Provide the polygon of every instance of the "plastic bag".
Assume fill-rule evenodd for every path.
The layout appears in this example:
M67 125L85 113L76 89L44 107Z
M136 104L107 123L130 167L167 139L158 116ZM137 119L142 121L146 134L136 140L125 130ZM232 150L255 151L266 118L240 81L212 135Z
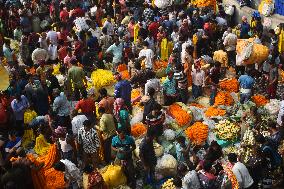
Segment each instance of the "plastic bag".
M118 187L118 186L126 184L127 180L126 176L125 176L121 167L117 165L109 165L105 171L105 172L102 173L103 178L106 184L110 187Z
M170 129L166 129L163 133L163 135L167 141L171 141L174 140L176 135L175 136L175 131L174 131Z
M193 116L193 120L195 121L199 121L203 120L204 116L205 118L204 114L204 110L203 110L200 108L193 106L191 106L189 107L191 111Z
M171 155L170 154L166 154L159 158L158 160L156 168L158 172L159 172L164 176L175 176L177 172L177 167L178 163L176 159Z
M169 0L155 0L154 4L155 4L156 7L160 9L164 9L169 6L171 5L171 1Z
M143 118L143 111L141 110L139 111L134 114L132 115L134 115L130 122L131 125L133 125L137 123L142 122Z
M163 155L164 151L164 150L163 146L162 146L156 142L154 142L154 149L156 157L161 157ZM139 157L140 150L139 147L143 139L138 139L134 141L136 142L135 143L137 147L136 148L134 151L134 154L138 159Z
M233 15L235 10L233 6L229 5L226 5L224 8L226 14L232 16Z

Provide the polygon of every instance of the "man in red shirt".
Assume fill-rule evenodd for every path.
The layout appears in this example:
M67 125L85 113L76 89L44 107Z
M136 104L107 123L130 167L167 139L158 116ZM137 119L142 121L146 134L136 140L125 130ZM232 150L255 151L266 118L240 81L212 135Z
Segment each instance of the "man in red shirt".
M76 5L78 6L71 12L71 17L75 17L73 18L80 17L84 17L85 15L85 13L83 9L81 9L80 5Z
M148 28L149 32L153 34L154 39L156 40L158 32L159 24L157 22L153 21L149 24Z
M95 103L93 99L89 97L89 99L87 96L87 92L85 91L83 91L82 94L83 99L79 101L78 102L75 107L76 111L81 110L81 113L85 115L86 115L87 118L92 121L96 118L96 108Z
M69 18L69 11L68 13L67 9L64 4L61 4L60 7L60 11L61 9L60 14L60 21L64 23L68 23L67 22Z

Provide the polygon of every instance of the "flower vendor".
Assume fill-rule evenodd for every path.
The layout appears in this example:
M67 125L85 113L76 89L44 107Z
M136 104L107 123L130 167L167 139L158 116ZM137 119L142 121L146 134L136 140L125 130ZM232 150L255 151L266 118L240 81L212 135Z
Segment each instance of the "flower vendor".
M254 83L255 83L254 79L251 77L251 73L248 69L245 74L240 76L238 80L239 81L240 89L240 103L243 103L248 101L252 95L253 91L252 91Z
M166 105L170 105L174 103L176 101L177 93L175 86L175 81L173 77L173 73L171 70L168 74L167 79L164 81L163 86L163 91L165 102Z

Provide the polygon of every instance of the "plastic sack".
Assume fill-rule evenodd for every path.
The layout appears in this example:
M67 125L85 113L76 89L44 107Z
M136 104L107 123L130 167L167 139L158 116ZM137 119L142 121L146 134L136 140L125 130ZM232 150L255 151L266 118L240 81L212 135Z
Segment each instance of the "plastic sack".
M216 61L220 62L222 67L227 67L228 63L228 57L226 52L222 50L217 50L219 51L215 51L213 57L213 59L216 63Z
M134 114L132 115L134 115L130 122L131 125L133 125L137 123L142 122L143 118L143 111L141 110L139 111Z
M118 186L126 184L127 180L126 176L125 176L121 167L122 166L114 165L109 165L106 170L105 168L102 172L102 176L104 180L108 187L112 188L114 187L118 187Z
M261 2L258 8L259 12L265 16L271 16L273 13L274 9L274 5L273 1L269 2L265 0L261 1Z
M170 129L166 129L163 133L163 135L167 141L171 141L175 139L176 134L174 133L176 132Z
M156 7L160 9L164 9L171 5L171 1L169 0L155 0L154 4L155 4Z
M166 154L162 156L162 157L158 159L156 168L158 172L162 174L164 176L175 176L177 172L177 167L178 163L176 159L171 155L170 154Z
M209 107L210 106L209 102L209 100L210 102L209 97L200 97L196 99L196 103L197 103L205 107Z
M224 9L226 14L232 16L233 15L235 10L233 6L229 5L225 5Z
M267 59L269 55L269 48L263 45L254 43L253 41L256 39L252 38L251 38L247 40L243 39L238 39L237 44L236 50L237 52L237 59L238 63L242 63L246 65L251 64L257 63L258 64L263 62Z
M204 113L204 111L200 108L193 106L191 106L189 107L191 111L193 116L193 120L195 121L199 121L203 120L204 116L205 118Z
M271 115L278 115L280 108L280 101L276 99L271 99L269 103L267 103L264 107L269 113Z

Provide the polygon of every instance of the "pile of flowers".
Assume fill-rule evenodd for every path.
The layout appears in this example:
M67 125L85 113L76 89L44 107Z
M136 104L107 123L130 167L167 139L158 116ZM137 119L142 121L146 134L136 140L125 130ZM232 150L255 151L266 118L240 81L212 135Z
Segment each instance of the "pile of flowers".
M161 188L162 189L176 189L176 187L173 182L175 180L172 178L170 179L169 179L165 182L163 184Z
M227 79L220 82L220 84L219 84L221 89L228 92L233 92L237 93L239 89L239 84L237 79L235 78L231 78L233 79Z
M92 72L91 77L91 78L93 82L93 84L96 89L100 89L100 88L108 86L115 83L115 80L111 71L108 70L98 69L97 70Z
M216 4L216 1L214 0L210 0L206 1L202 0L195 0L191 2L193 3L192 4L198 7L213 7L215 11Z
M252 145L253 147L256 143L253 131L249 129L244 133L244 135L242 141L242 146L240 150L239 149L239 154L242 159L245 163L248 162L250 157L254 155L253 154Z
M136 88L137 89L133 89L131 92L131 100L133 104L134 105L135 105L139 104L139 100L141 97L141 93L140 89Z
M211 106L206 110L205 115L208 117L223 116L226 114L226 110L221 110L223 109L216 108L212 106Z
M206 139L207 139L209 130L207 125L206 125L201 122L195 122L192 126L188 127L185 131L185 133L190 140L195 144L199 145L203 144Z
M136 138L136 137L140 137L140 136L145 134L147 130L146 126L142 123L137 123L131 126L131 135Z
M154 62L153 67L154 70L158 70L163 68L167 68L168 64L168 62L166 61L158 60Z
M179 126L183 126L189 124L192 118L190 114L184 110L181 106L175 103L175 104L170 105L169 108L169 112L171 116L175 119Z
M215 102L214 104L215 106L222 105L229 106L233 104L234 102L234 101L232 97L229 92L227 92L219 91L216 96L215 98Z
M214 131L216 135L217 138L222 140L229 141L233 141L237 139L240 133L240 126L239 126L235 123L228 120L222 120L217 124L216 123L215 127Z
M125 64L120 64L119 66L118 64L117 71L117 72L121 72L127 70L127 65Z
M252 100L256 105L256 106L260 107L258 106L263 106L267 104L269 101L269 100L264 97L266 96L260 95L256 95L252 96L251 100L252 98Z

